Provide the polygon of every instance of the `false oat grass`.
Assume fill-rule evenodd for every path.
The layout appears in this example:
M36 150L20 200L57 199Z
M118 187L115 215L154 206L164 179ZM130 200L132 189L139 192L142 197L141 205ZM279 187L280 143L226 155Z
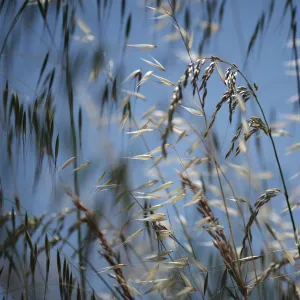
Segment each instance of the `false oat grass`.
M90 191L95 195L112 195L114 206L108 213L91 209L81 199L80 172L88 172L90 161L80 162L82 147L82 107L77 110L74 99L74 76L70 48L71 37L80 42L91 43L97 38L83 20L77 18L73 3L57 0L55 17L62 16L62 57L68 106L72 152L67 161L57 168L61 137L56 131L53 83L57 73L55 68L49 69L51 52L46 52L36 87L42 89L33 104L23 104L17 92L9 97L10 87L7 79L3 93L3 115L0 121L6 134L8 159L13 167L14 145L25 147L27 140L35 143L37 155L36 184L40 176L45 155L62 182L63 173L73 167L72 175L74 190L65 187L65 192L73 201L73 206L55 215L32 216L24 208L17 193L11 200L4 196L0 181L0 226L2 233L0 249L3 296L7 299L11 295L23 299L36 299L40 293L42 279L43 298L52 297L51 286L58 286L61 299L94 299L105 299L108 295L96 294L105 287L111 299L132 299L136 296L146 298L150 292L161 298L220 298L229 296L235 299L247 299L257 291L258 298L263 299L267 282L272 280L278 284L279 298L300 298L298 283L292 276L298 273L287 273L288 267L296 268L300 253L298 234L292 210L299 206L296 201L297 191L289 197L285 179L273 137L290 135L285 131L280 131L281 126L269 125L256 93L257 85L252 86L238 67L215 56L201 56L195 59L192 50L194 36L191 32L191 16L189 8L183 1L157 1L156 7L146 7L159 16L153 18L162 19L154 28L158 31L172 22L176 31L163 38L168 42L182 39L190 62L176 83L149 70L144 74L141 67L132 72L123 80L110 59L107 65L102 56L95 52L89 82L93 84L99 77L101 69L107 76L101 99L101 115L110 98L116 103L121 94L125 97L121 105L120 129L131 137L130 144L140 138L148 153L125 156L131 162L153 163L147 170L155 173L155 178L134 188L129 188L127 166L121 163L108 172L102 173ZM270 179L269 172L256 173L235 164L220 165L221 160L248 153L250 141L266 136L270 139L283 188L267 189L251 206L251 197L238 196L230 174L226 171L227 165L236 171L241 180L248 179L250 189L255 177L262 180ZM132 110L132 99L147 101L146 96L140 92L151 80L173 90L168 111L158 111L155 105L144 112L141 125ZM204 46L220 28L226 2L202 1L208 13L208 21L198 22L204 33L198 49L201 55ZM286 231L291 229L274 211L267 218L264 211L270 207L272 197L285 197L290 219L298 253L286 247L283 239L292 235L288 232L278 234L270 222ZM231 126L234 117L241 112L241 121L224 156L215 132L217 117L224 111L228 110L228 122ZM0 50L1 59L10 35L27 6L37 6L51 40L56 47L47 19L49 1L24 1L13 19ZM126 21L123 51L156 51L157 45L144 43L138 44L129 43L133 16L129 14ZM212 106L209 95L210 83L217 73L225 88L209 120L207 108ZM295 1L286 1L286 9L290 8L293 53L297 62ZM258 35L264 31L265 14L262 13L248 47L248 56ZM257 250L252 243L255 224L265 244L260 255L253 255ZM141 59L157 73L168 69L152 56L152 60ZM203 237L216 249L207 260L200 247ZM248 102L254 100L258 106L262 115L246 117ZM161 144L152 150L146 138L156 133L161 133ZM164 172L174 161L179 162L180 171L174 172L171 179L166 179ZM269 241L264 241L263 227L280 246L280 250L275 250ZM98 19L102 19L107 7L107 1L97 1ZM181 109L204 123L204 127L182 117ZM242 220L241 237L236 233L234 224L236 216ZM198 99L193 108L188 106L186 94ZM97 260L93 261L89 254L93 245L97 245ZM126 1L121 1L121 21L125 21ZM120 87L130 80L134 81L134 91ZM96 288L90 284L90 274L102 283ZM288 147L286 154L290 154L299 148L299 142ZM299 122L299 115L287 115L287 122ZM178 16L185 8L184 27L179 24ZM83 32L83 36L71 36L76 25ZM187 157L182 157L179 148L188 144ZM2 211L4 201L13 206L10 212ZM219 17L220 25L213 22L215 12ZM177 142L173 144L171 134L177 134ZM274 1L271 1L269 16L270 21ZM237 209L232 208L228 199L233 200ZM75 234L77 240L75 247L71 241ZM299 80L299 66L296 62L296 73ZM66 248L72 251L71 257L65 253ZM260 187L253 184L255 193ZM102 268L95 267L100 261ZM56 267L52 261L56 256ZM223 221L223 211L227 222ZM175 153L175 159L169 153Z

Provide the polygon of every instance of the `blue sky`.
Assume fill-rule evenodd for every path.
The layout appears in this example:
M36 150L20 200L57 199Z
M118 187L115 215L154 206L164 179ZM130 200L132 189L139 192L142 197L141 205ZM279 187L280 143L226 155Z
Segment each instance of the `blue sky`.
M83 111L83 150L80 156L80 164L87 160L92 162L90 166L79 174L82 198L88 206L93 206L95 200L99 202L104 211L112 206L104 204L101 196L90 194L91 187L102 172L121 157L147 153L141 138L131 142L126 134L123 138L118 128L113 122L111 126L95 126L95 121L99 120L100 101L106 76L103 71L96 82L90 83L88 79L91 69L91 56L98 46L104 46L106 54L106 65L110 59L115 63L112 70L114 76L120 66L123 78L136 69L142 68L143 73L152 70L158 75L166 78L176 83L184 71L187 63L177 57L185 50L181 39L167 44L163 38L172 31L171 21L163 30L153 32L154 20L151 11L142 7L142 1L127 1L124 25L130 12L132 16L132 28L128 43L133 44L154 44L159 47L150 51L144 51L126 48L122 65L120 59L124 44L124 28L120 29L120 1L113 1L109 15L104 16L101 22L97 22L96 1L86 6L84 12L80 12L76 15L90 28L95 40L86 44L74 39L72 43L72 52L75 58L77 53L83 53L78 62L79 68L75 88L75 117L81 104ZM269 118L273 108L276 112L277 120L283 120L285 114L293 114L293 105L287 100L296 94L296 81L295 76L286 76L284 62L292 59L291 49L286 47L289 18L279 24L282 10L281 4L277 3L270 26L259 40L249 58L243 71L251 83L255 82L259 85L258 96ZM14 30L18 45L15 49L16 53L4 53L0 66L2 75L0 81L3 88L8 77L11 88L20 91L22 101L27 102L34 101L34 90L44 56L50 48L52 67L56 65L59 74L60 64L55 47L60 47L60 24L58 24L55 36L56 46L51 42L39 16L31 25L28 21L38 14L36 6L27 7L28 20L21 18ZM72 169L66 169L59 176L50 172L45 165L35 193L31 189L34 176L35 162L33 147L27 144L26 155L26 164L23 164L23 156L19 155L15 168L19 165L18 174L13 174L6 161L1 160L1 179L5 192L9 195L17 188L23 204L31 213L36 214L46 211L55 212L60 207L71 206L70 199L64 196L60 187L60 180L67 184L72 184ZM236 1L227 2L223 23L219 32L213 35L210 45L205 48L205 55L215 55L240 67L244 66L248 44L262 9L267 9L262 1ZM55 102L58 116L56 131L61 137L61 151L58 158L58 167L72 156L68 130L69 114L64 92L58 75L55 82ZM157 105L160 110L167 111L173 87L164 87L149 79L139 90L147 97L146 103L138 99L134 105L135 116L141 126L147 120L139 120L143 113L153 105ZM290 177L299 171L299 160L296 152L288 156L284 155L287 147L299 141L299 132L297 132L297 122L285 128L291 132L292 137L280 137L275 139L286 178ZM214 127L222 143L223 158L235 130L237 122L233 120L233 126L229 126L227 109L223 108ZM147 174L146 170L151 164L147 162L132 162L130 168L133 181L132 188L156 178L151 174ZM216 75L208 84L207 114L211 114L225 89ZM267 182L269 188L281 186L269 140L264 136L263 141L264 158L268 170L273 172L275 177ZM193 51L197 51L202 32L198 22L205 19L203 8L197 1L191 1L191 17L193 27L197 28L194 37ZM162 167L167 180L172 180L179 184L175 171L181 165L173 163ZM166 72L155 70L140 59L151 60L151 55L166 67ZM161 145L160 135L157 131L146 136L151 149ZM248 194L247 187L242 183L236 187L240 194L252 196L251 204L263 190ZM203 126L202 120L192 117L182 109L177 109L181 112L176 117L183 116L197 126ZM258 170L260 165L255 148L251 146L250 160L254 169ZM249 115L257 115L258 111L253 101L248 103ZM285 207L284 198L280 197L274 206L279 211ZM181 143L178 147L178 152L185 157L188 146ZM298 177L287 184L291 193L297 186ZM187 95L183 104L188 107L193 106L192 97ZM13 56L9 68L5 68L5 55ZM123 89L133 90L135 83L124 83ZM242 158L230 160L235 164L247 161ZM178 17L179 24L183 26L183 12ZM75 36L83 36L79 26L75 32ZM1 141L1 151L5 152L6 146ZM55 18L50 18L49 23L53 24ZM117 100L121 103L125 94ZM0 20L2 25L4 20L1 15ZM169 153L175 155L172 149ZM243 84L239 78L238 83Z

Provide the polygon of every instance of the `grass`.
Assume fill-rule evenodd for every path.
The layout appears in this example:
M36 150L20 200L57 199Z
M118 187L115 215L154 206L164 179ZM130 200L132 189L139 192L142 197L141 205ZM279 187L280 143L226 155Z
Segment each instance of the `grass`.
M296 214L298 190L290 190L282 157L274 138L289 135L279 126L268 121L256 84L251 82L238 66L217 56L204 56L203 52L222 24L227 1L207 1L199 4L206 12L207 21L201 21L202 33L198 49L199 58L194 58L193 50L197 32L191 4L180 1L155 1L144 8L160 18L152 22L157 31L169 25L171 31L165 37L169 44L176 39L189 61L177 79L168 72L168 64L153 56L138 62L148 67L144 73L142 65L128 75L124 72L127 53L153 53L160 44L132 43L135 17L127 1L120 1L120 62L113 62L104 46L92 46L97 36L80 17L88 7L81 1L38 1L24 1L23 5L0 3L0 14L8 23L1 45L0 62L13 66L12 58L3 54L18 48L13 45L21 31L19 24L26 25L28 36L35 36L28 22L40 16L45 28L43 39L50 45L40 62L35 82L35 89L25 84L23 78L5 78L0 115L3 163L12 175L0 183L1 232L0 247L0 293L4 299L50 299L57 296L63 299L131 299L137 298L220 299L299 299L298 261L300 250ZM69 207L64 209L56 202L57 213L32 214L17 179L29 156L31 165L36 157L32 190L38 190L46 173L53 179L53 198L66 200ZM83 159L91 138L88 134L92 127L89 117L98 125L107 122L105 129L111 130L96 155L103 165L92 168L95 162ZM275 1L270 1L270 7L260 15L244 56L250 56L260 36L264 35L273 17ZM290 12L290 29L293 57L298 60L296 10L297 4L287 0L282 9L282 19ZM151 84L158 86L156 94L167 88L170 99L168 105L148 105L144 87ZM107 1L96 1L98 25L105 31L115 5ZM90 85L98 94L97 105L91 99L78 99L78 77L87 77ZM21 91L15 91L15 82L34 93L33 100L24 101ZM272 152L268 154L274 174L266 170L261 143ZM90 56L78 54L74 41L90 46ZM278 198L285 200L286 206L281 214L270 206ZM224 119L228 125L226 139L220 139ZM272 176L280 178L279 186L270 186ZM300 144L295 141L286 154L297 150ZM297 93L299 94L299 68L296 62ZM145 169L150 180L140 176ZM89 74L81 66L90 64ZM256 160L264 162L264 166L256 167ZM14 188L7 184L11 177ZM295 113L291 118L298 120L299 116ZM124 144L139 146L123 148ZM290 219L283 216L287 211Z

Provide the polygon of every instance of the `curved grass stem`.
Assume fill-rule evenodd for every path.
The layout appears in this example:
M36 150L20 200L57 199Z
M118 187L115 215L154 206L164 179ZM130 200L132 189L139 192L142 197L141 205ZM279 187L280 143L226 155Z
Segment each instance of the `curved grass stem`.
M252 94L256 102L263 117L266 127L267 127L268 135L270 139L275 157L276 163L278 167L282 184L283 186L285 199L286 201L290 217L293 229L296 246L297 246L299 255L300 255L300 246L298 242L297 231L297 230L294 218L292 211L287 188L283 172L278 155L278 154L274 140L272 136L271 129L269 126L268 122L261 104L254 90L249 82L245 76L239 69L237 66L228 62L218 58L219 61L228 65L235 69L242 77L245 81L247 83L248 87Z

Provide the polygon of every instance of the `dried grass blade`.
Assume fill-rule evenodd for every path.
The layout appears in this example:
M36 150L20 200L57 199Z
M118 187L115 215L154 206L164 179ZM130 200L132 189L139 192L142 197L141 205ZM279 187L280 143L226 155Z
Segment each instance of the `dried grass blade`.
M164 206L164 204L160 204L152 206L148 209L146 210L148 211L154 211Z
M127 220L122 226L116 237L117 238L121 236L128 226L130 222L130 220Z
M194 292L197 290L193 287L191 286L187 286L189 287L186 287L179 291L176 295L176 297L188 296L186 295L192 292Z
M104 268L100 271L95 274L99 274L107 271L113 270L120 269L126 266L126 264L116 264L118 265L111 266Z
M194 109L192 108L186 107L181 105L182 109L183 108L192 114L198 116L203 116L203 111L199 109L199 110Z
M80 19L78 19L76 20L77 24L82 31L87 35L91 33L91 29L87 26L85 22Z
M180 135L177 140L176 143L176 144L184 137L189 135L187 133L185 129Z
M144 133L151 132L155 131L153 130L155 129L145 128L146 129L141 129L136 131L128 132L125 133L129 135L132 134L136 134L140 135Z
M159 84L160 83L166 86L174 86L174 83L167 79L156 75L155 74L151 75L159 80Z
M191 262L192 263L196 265L202 272L204 272L208 273L208 271L206 267L204 266L198 261L194 258L192 257L189 258L189 259Z
M174 184L175 183L170 181L168 182L167 182L163 184L159 187L150 193L154 193L168 188Z
M146 100L146 98L143 94L139 93L126 90L121 90L131 96L144 100Z
M157 199L161 198L161 196L152 194L145 194L141 196L137 196L134 198L141 199Z
M173 205L186 196L187 195L183 192L169 199L162 204L167 204L172 203Z
M142 50L151 50L155 48L157 48L157 46L156 45L148 44L127 44L127 47L139 48L137 49Z
M140 160L145 160L143 161L148 160L152 158L153 158L153 156L148 154L141 154L143 155L139 155L131 157L125 157L129 159Z
M149 71L145 73L145 74L139 82L137 86L137 88L141 86L143 84L149 80L153 73L153 71Z
M154 185L160 181L158 180L153 180L149 182L138 187L133 190L136 191L146 188L147 188Z
M164 67L163 67L161 63L160 63L155 59L152 57L152 59L156 62L154 63L152 62L142 58L141 59L148 64L160 70L165 71L166 71Z
M130 285L126 283L125 285L132 291L135 295L140 297L142 295L136 290L138 289L136 289L132 286L130 286Z
M150 116L151 113L155 110L157 106L155 105L150 108L143 114L142 119L147 118L149 116Z
M155 213L157 214L152 214L148 217L141 219L135 219L136 221L153 222L159 222L164 221L166 220L165 216L167 216L163 213Z
M182 278L186 287L192 287L192 285L190 281L187 276L183 273L181 271L180 275Z
M252 256L246 257L239 259L240 263L241 261L242 263L251 261L259 259L263 257L265 255L260 255L258 256Z
M156 265L156 266L149 270L148 275L146 280L149 281L153 280L157 273L159 269L159 264Z
M287 151L286 150L286 155L289 155L293 152L298 149L300 149L300 142L299 142L297 143L296 143L289 147Z
M89 161L87 162L83 164L82 164L76 168L75 167L74 172L80 171L81 170L87 167L91 162Z
M148 153L151 155L153 155L161 151L162 151L162 146L160 146L158 147ZM170 145L171 144L166 144L165 147L166 150Z
M134 71L128 75L128 77L121 83L124 83L129 80L129 79L134 78L140 74L141 74L142 69L141 71L141 69L138 69Z
M135 202L131 202L133 203L130 203L120 211L117 215L118 215L131 209L135 204Z
M125 242L122 244L124 245L129 243L130 242L142 233L143 229L140 229L138 230L133 234L127 238Z
M77 158L76 157L72 157L66 161L60 168L58 172L62 171L64 169L68 166L73 162L75 162L73 161Z
M201 188L194 196L191 201L187 203L184 205L182 206L184 207L192 205L199 203L200 200L203 193L203 191Z
M295 266L295 261L293 256L290 252L286 251L285 250L284 254L287 259L290 263L291 265Z
M169 262L163 263L165 267L166 266L168 268L185 268L187 266L187 262L183 261L172 261L174 262Z
M97 186L104 177L105 176L105 172L103 172L99 177L94 186L94 187Z

